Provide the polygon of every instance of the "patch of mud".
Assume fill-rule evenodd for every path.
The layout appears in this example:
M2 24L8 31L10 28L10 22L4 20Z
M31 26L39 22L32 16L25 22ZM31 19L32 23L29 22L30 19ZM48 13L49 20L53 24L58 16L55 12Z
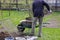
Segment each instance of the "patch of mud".
M58 28L60 24L60 22L56 21L58 20L53 19L48 21L50 24L46 25L46 27L53 28Z

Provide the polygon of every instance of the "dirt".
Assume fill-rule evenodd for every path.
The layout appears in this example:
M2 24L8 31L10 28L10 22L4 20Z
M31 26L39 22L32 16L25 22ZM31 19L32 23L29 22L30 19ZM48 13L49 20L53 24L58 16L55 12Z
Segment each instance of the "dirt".
M9 34L6 30L5 32L3 26L0 30L0 40L4 40L4 38L9 37L12 35L14 37L21 37L19 36L23 37L27 35L28 34L22 33L21 36L19 32L13 32ZM46 25L46 27L51 28L59 28L60 22L60 21L57 21L56 19L52 19L47 22L50 24ZM10 34L11 34L11 35L10 36Z
M60 27L59 24L60 26L60 21L57 21L56 19L52 19L47 22L51 23L45 26L51 28L59 28Z
M24 35L19 35L14 32L10 33L10 35L7 31L5 32L0 32L0 40L3 40L7 37L11 37L12 34L12 37L17 37L22 36Z
M9 37L10 35L9 36L8 32L0 32L0 40L4 40L5 37Z

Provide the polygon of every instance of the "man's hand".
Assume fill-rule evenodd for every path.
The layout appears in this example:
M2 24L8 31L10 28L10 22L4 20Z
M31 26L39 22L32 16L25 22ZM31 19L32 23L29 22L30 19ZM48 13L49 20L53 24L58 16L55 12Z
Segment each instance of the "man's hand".
M50 13L52 13L52 10L50 10Z
M52 12L52 10L48 11L48 14L51 14Z

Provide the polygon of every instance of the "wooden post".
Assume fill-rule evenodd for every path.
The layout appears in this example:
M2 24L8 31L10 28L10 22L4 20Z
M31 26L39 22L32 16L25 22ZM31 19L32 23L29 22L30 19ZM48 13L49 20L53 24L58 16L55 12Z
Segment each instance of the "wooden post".
M1 8L1 0L0 1L0 10Z
M18 0L16 0L16 8L18 8Z
M6 0L3 0L3 3L6 3Z
M56 4L55 2L55 11L57 11L57 0L55 0Z
M28 0L26 0L26 4L28 4Z

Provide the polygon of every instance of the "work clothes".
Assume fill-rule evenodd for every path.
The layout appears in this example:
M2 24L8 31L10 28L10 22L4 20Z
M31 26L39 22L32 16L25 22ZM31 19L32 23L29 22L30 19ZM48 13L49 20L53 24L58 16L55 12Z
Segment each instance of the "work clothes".
M47 10L50 11L50 7L49 6L46 2L42 1L34 1L32 5L33 16L36 17L43 17L44 16L43 9L44 11L44 6L46 6Z
M39 29L38 36L41 37L42 35L42 23L44 15L43 10L44 10L44 6L46 6L47 9L50 13L50 8L48 4L42 0L34 0L33 4L32 5L33 16L32 25L32 31L31 32L33 36L35 32L35 28L37 20L39 21Z

